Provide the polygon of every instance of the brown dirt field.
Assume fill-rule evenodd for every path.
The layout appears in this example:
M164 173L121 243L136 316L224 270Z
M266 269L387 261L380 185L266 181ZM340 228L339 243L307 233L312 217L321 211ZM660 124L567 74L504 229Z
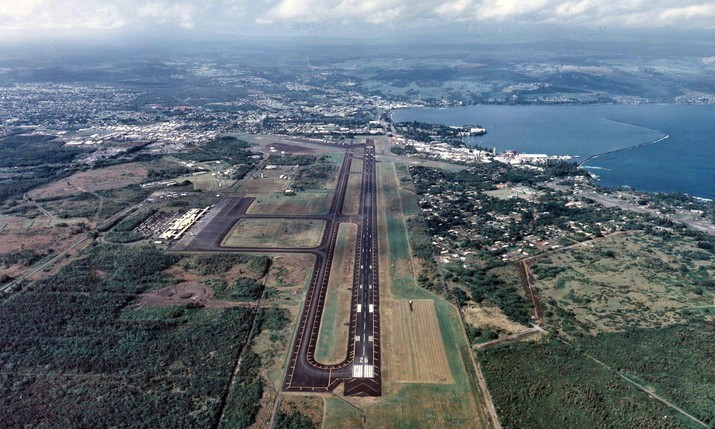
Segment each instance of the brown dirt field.
M325 221L294 219L248 219L240 219L224 239L221 245L229 247L253 247L272 248L276 247L309 248L317 246L320 242L325 224Z
M45 186L29 192L28 195L33 198L44 198L75 194L79 193L81 189L91 192L102 190L122 188L130 185L144 182L147 178L148 169L141 163L128 163L74 174L68 178L62 179Z
M339 226L339 233L330 274L324 312L319 333L315 357L319 362L329 364L341 362L345 357L348 342L350 314L354 267L357 233L357 225L344 223Z
M136 308L170 307L176 305L183 305L193 303L200 304L208 308L226 308L246 305L246 303L216 300L213 299L213 291L210 287L194 282L187 282L165 287L158 290L145 293L140 295L141 299Z
M414 383L437 383L450 384L454 382L447 357L435 309L433 300L413 300L413 312L410 312L408 300L392 300L383 300L382 312L383 324L394 328L385 331L383 349L387 355L384 360L384 372L393 382Z
M512 321L497 307L490 307L478 305L463 307L464 321L473 327L489 327L498 332L508 335L514 334L522 331L528 329L528 327Z
M25 218L6 216L0 216L0 254L15 253L24 250L33 250L44 255L48 249L53 249L56 253L63 249L73 241L77 239L77 235L72 233L72 227L47 227L46 217L39 218L34 222ZM27 269L28 267L13 266L4 269L0 266L0 274L7 274L14 277Z
M6 268L2 267L0 267L0 275L7 275L13 279L17 277L30 267L26 267L18 265L12 265Z
M25 250L31 250L44 255L51 248L56 255L80 237L77 233L73 232L73 226L63 227L47 226L47 216L40 216L34 219L8 215L0 215L0 254L15 253ZM61 259L53 265L49 266L33 275L30 279L34 281L55 273L63 266L70 262L72 257L91 244L91 240L87 240L84 244L73 249L68 253L68 257ZM13 264L7 267L0 266L0 275L8 275L15 278L31 268Z
M240 190L247 196L251 196L256 197L268 193L281 193L286 189L292 181L288 180L267 178L262 178L252 178L246 182Z
M342 210L343 214L350 215L354 215L359 214L362 178L362 174L351 174L348 179L346 190L345 198L343 202Z

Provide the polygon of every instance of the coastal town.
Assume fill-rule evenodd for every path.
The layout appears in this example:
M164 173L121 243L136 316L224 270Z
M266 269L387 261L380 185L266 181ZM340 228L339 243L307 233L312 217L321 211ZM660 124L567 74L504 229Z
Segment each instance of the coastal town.
M404 123L390 124L384 127L396 131L396 134L389 134L393 147L392 152L399 155L438 159L452 162L479 163L499 162L514 165L535 166L544 165L550 162L570 161L574 158L569 155L553 155L520 153L515 150L507 150L497 154L496 148L488 149L475 144L473 140L468 143L464 138L483 136L488 132L486 128L478 125L450 126L414 122L412 123Z

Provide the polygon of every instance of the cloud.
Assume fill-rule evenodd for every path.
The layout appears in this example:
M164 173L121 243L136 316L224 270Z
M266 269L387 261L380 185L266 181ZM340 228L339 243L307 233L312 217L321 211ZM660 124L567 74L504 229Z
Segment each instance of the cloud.
M486 20L494 18L498 19L516 17L545 11L551 2L551 0L532 0L528 1L512 0L484 0L477 8L476 18Z
M678 7L666 10L660 13L659 17L664 20L669 20L673 19L678 20L682 19L703 18L715 18L715 4L701 4L699 5L695 5L683 7Z
M2 32L12 31L61 30L105 30L121 28L127 24L118 6L112 3L89 0L74 1L60 6L45 0L24 0L7 2L0 6L0 28Z
M269 8L262 16L258 17L257 22L261 24L293 23L298 24L361 22L372 24L383 24L421 17L416 11L428 12L429 8L425 6L434 2L417 0L410 2L402 0L281 0Z
M185 2L180 3L170 2L150 2L139 7L137 14L139 18L148 18L155 23L162 24L173 23L184 29L191 29L195 28L194 16L197 12L196 8L193 4Z
M0 35L34 34L39 30L63 32L92 32L121 29L128 31L150 31L156 28L192 31L217 31L252 28L271 34L287 34L294 25L308 31L313 28L324 33L360 31L369 32L371 28L399 28L408 27L427 30L433 26L448 26L453 23L473 23L476 27L488 24L510 23L516 28L521 25L538 24L558 25L566 27L641 28L715 29L715 5L709 0L439 0L15 0L0 1Z

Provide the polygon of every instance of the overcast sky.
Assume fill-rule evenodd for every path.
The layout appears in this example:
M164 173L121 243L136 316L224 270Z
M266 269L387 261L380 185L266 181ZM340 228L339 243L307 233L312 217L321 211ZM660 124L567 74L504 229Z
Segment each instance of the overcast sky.
M530 26L555 26L576 31L591 30L607 33L612 30L715 30L715 1L711 0L183 0L172 1L132 0L0 0L0 37L5 41L27 38L72 36L93 37L108 35L147 33L201 33L290 35L298 31L302 33L353 35L368 34L375 31L398 32L407 29L423 31L433 29L491 28L497 31L507 32Z

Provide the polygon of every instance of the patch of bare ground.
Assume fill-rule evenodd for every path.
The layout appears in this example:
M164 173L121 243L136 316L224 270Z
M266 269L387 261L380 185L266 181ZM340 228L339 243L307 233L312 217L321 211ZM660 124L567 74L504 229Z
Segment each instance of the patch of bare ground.
M191 304L200 305L207 308L228 308L232 307L252 305L252 303L242 303L229 301L215 300L213 298L214 293L212 288L195 282L185 282L169 286L153 291L141 294L139 303L136 304L137 308L172 307L170 306Z
M37 218L37 220L11 216L0 216L0 255L18 253L24 251L31 251L43 256L60 252L76 240L81 233L78 228L71 226L63 227L47 226L46 217ZM0 266L0 275L7 275L14 278L26 271L29 267L20 265ZM39 272L32 279L37 279L47 273ZM82 249L75 249L74 253Z
M485 306L478 304L464 306L462 310L465 322L474 327L484 328L487 327L498 333L508 335L515 334L529 328L511 320L497 307Z
M50 184L29 192L27 195L33 198L47 198L72 195L82 191L92 192L100 190L116 189L143 182L147 180L148 169L143 163L128 163L82 172L76 173L67 178L59 180Z
M0 216L0 254L5 253L12 253L24 250L40 250L44 252L48 249L58 250L68 244L77 235L77 231L71 226L66 227L46 226L47 222L45 217L39 218L37 220L11 216Z

